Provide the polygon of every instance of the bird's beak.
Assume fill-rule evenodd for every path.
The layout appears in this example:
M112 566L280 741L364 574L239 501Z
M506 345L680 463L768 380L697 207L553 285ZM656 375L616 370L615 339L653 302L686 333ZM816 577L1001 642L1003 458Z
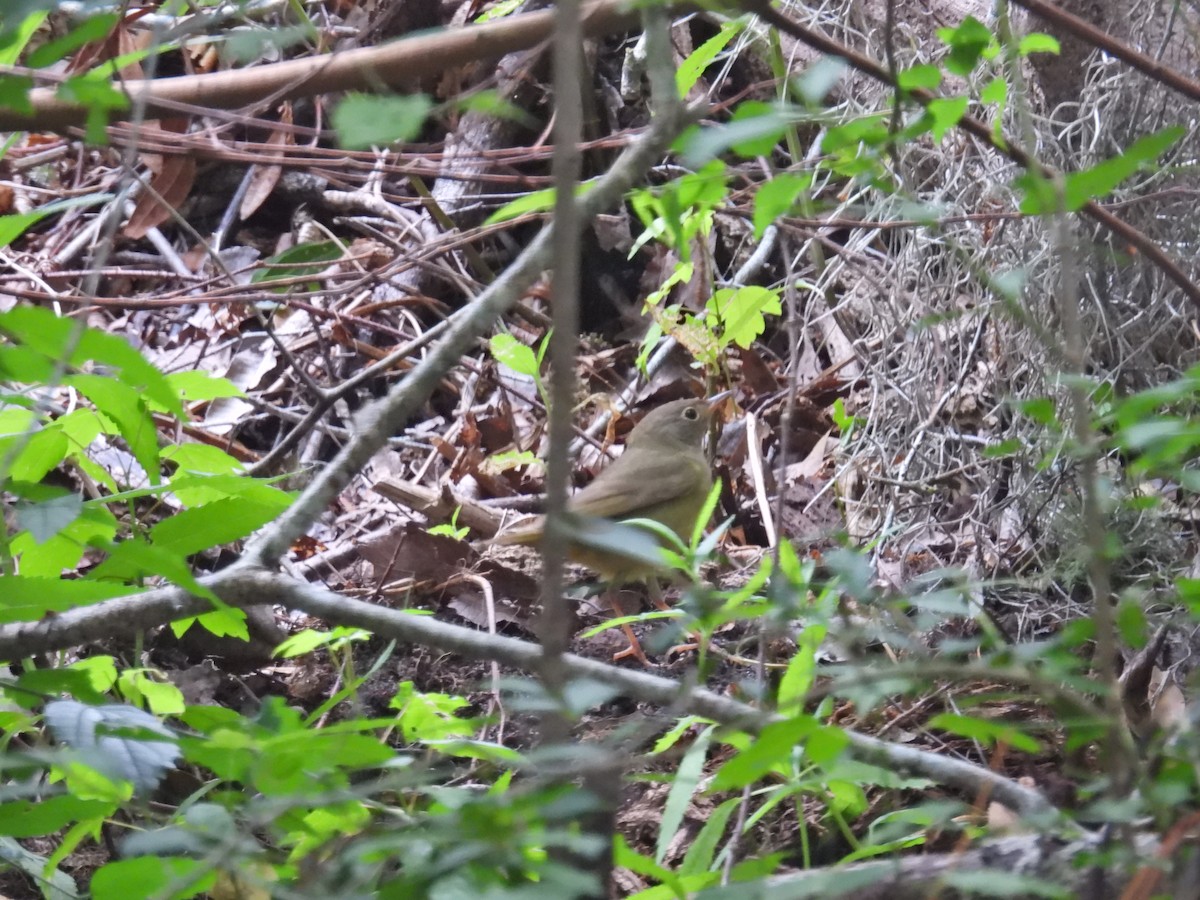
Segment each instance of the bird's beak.
M707 399L707 403L710 410L716 410L724 400L733 395L734 391L730 389L721 392Z

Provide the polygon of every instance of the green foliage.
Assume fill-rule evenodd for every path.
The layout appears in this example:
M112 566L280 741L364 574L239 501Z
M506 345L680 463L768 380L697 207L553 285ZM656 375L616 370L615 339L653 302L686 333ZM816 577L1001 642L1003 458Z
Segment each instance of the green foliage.
M509 221L528 214L547 212L554 208L556 195L553 187L522 195L502 206L486 218L484 227ZM594 181L584 181L576 186L576 197L584 196L594 185Z
M945 63L946 70L960 76L965 76L970 74L983 56L989 51L994 55L999 46L988 28L972 16L967 16L957 27L937 29L937 36L950 48Z
M730 41L744 30L746 24L745 20L737 19L725 23L717 33L694 50L681 64L676 71L676 83L681 97L685 97L722 50L728 45Z
M458 526L458 520L461 510L461 506L455 509L450 523L432 526L427 530L430 534L447 536L460 541L465 540L469 534L471 529L467 526Z
M346 96L334 111L332 120L342 146L348 149L362 149L412 141L418 136L432 107L432 101L425 94L380 96L353 93Z
M0 315L0 373L5 407L0 408L0 476L8 493L17 499L16 528L5 535L3 547L9 570L0 579L7 601L0 610L2 621L33 620L135 590L149 576L160 576L206 597L212 595L195 580L187 557L242 538L280 514L291 498L263 481L240 476L241 464L218 449L184 444L161 449L155 416L185 417L183 402L240 395L230 382L197 371L164 376L121 338L91 329L39 307L17 307ZM114 512L136 509L137 500L164 497L169 491L184 507L176 515L146 526L136 515L123 528ZM77 468L107 494L89 500L47 479L63 466ZM32 398L59 386L85 401L62 413L43 413ZM106 443L118 442L129 450L131 469L121 473L101 466L92 456ZM242 613L221 608L203 621L221 633L246 634ZM105 554L81 579L62 580L60 576L77 566L89 550Z
M1138 172L1151 166L1155 160L1181 139L1187 131L1179 126L1169 126L1137 140L1123 153L1082 171L1068 174L1060 188L1033 172L1025 173L1016 180L1015 185L1023 194L1020 210L1029 215L1041 215L1061 210L1071 212L1081 209L1086 202L1105 197L1120 184Z
M712 161L697 172L684 175L658 189L638 189L630 197L630 205L646 229L635 242L633 253L651 240L657 240L676 251L684 263L691 259L691 243L696 238L708 234L715 212L726 198L728 188L726 167L721 161Z
M547 333L540 342L536 353L529 347L521 343L509 333L503 332L492 336L489 342L489 349L496 361L507 368L534 381L538 393L546 407L550 406L548 393L541 372L544 359L549 347L551 332Z
M292 289L292 285L271 285L270 282L278 280L294 280L316 275L327 269L328 265L343 257L343 247L335 241L325 241L297 245L267 259L264 266L255 270L251 278L251 283L268 285L274 293L286 293ZM317 290L319 286L310 284L310 290Z

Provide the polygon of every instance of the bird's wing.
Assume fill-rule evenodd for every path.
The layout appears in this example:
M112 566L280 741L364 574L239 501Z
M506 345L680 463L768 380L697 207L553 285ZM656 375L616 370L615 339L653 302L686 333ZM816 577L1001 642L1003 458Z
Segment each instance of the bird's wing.
M580 515L612 519L634 518L651 509L711 484L711 474L707 462L698 454L662 452L648 454L632 454L628 451L602 471L585 489L570 497L569 510Z

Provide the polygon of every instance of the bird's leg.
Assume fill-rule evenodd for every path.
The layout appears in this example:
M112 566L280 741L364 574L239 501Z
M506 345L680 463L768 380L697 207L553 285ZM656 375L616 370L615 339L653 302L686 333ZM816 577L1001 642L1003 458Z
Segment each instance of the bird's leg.
M663 611L669 611L673 609L664 600L661 587L657 579L652 577L648 580L647 585L651 599L657 608ZM674 654L696 650L699 646L700 635L694 632L689 632L688 637L692 639L690 643L675 645L667 649L665 655L669 662Z
M656 577L652 576L646 580L647 590L651 600L657 609L666 612L672 609L666 602L663 596L661 585Z
M637 637L628 623L624 623L620 626L629 641L629 647L613 655L613 660L617 661L632 656L649 668L657 668L656 664L650 661L642 649ZM619 600L620 586L613 582L605 593L610 606L618 617L622 617L626 614Z

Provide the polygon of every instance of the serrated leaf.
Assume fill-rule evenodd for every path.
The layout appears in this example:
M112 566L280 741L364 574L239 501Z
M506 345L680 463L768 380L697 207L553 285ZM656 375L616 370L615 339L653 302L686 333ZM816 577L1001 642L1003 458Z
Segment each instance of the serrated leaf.
M48 702L44 712L45 721L55 738L78 752L87 765L111 778L131 782L139 794L147 794L157 787L166 771L174 766L180 755L174 732L152 715L134 707L122 704L88 706L72 699ZM113 732L139 732L159 735L167 740L146 739Z
M109 555L104 561L89 572L87 579L100 581L115 579L125 583L135 583L148 575L158 575L200 597L208 599L218 606L223 605L213 592L196 579L183 556L164 548L146 543L139 538L130 538L107 548Z
M227 475L241 473L245 467L238 459L218 448L205 444L189 443L168 446L161 451L162 458L173 462L187 472L205 475Z
M493 356L499 363L520 374L536 378L539 373L539 366L533 349L519 342L513 335L506 333L499 333L491 337L489 341L489 349Z
M90 399L99 412L112 421L153 484L159 484L160 478L157 435L153 419L138 391L129 385L112 378L89 374L71 376L64 380Z
M280 504L262 504L239 498L219 500L202 506L184 510L156 524L150 531L149 536L154 546L182 557L229 543L247 536L274 519L287 504L285 495L279 495L284 502Z
M720 336L723 346L732 343L746 349L764 332L766 325L765 314L780 315L782 310L779 292L761 286L749 285L739 288L724 288L715 292L706 305L710 320L720 331Z

